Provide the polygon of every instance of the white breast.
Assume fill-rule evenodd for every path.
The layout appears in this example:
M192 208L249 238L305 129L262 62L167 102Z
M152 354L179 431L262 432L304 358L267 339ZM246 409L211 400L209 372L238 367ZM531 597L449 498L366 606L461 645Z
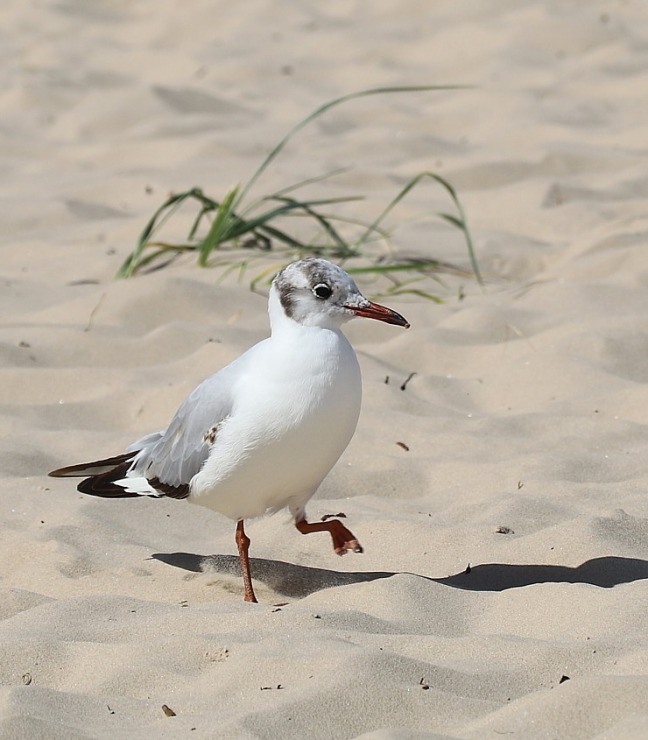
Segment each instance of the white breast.
M235 401L231 416L218 429L212 451L201 472L192 479L190 500L236 519L253 517L288 506L303 507L346 448L356 428L361 403L361 376L355 353L344 335L338 330L304 327L265 343L234 387Z

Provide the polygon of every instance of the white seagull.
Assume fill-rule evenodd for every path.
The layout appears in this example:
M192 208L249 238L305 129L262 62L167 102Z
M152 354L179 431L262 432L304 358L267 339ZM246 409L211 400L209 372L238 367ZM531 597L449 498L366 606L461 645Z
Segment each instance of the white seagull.
M337 518L309 524L304 507L350 442L356 428L361 404L361 377L356 355L340 327L358 315L409 328L408 322L397 312L365 299L348 273L325 259L311 258L289 264L275 276L269 295L270 337L253 346L237 359L201 383L182 404L166 430L147 435L127 448L126 453L103 460L61 468L48 474L55 477L86 477L77 487L83 493L103 497L151 496L184 499L209 508L237 521L236 540L243 576L245 601L257 602L252 585L248 552L250 541L244 530L244 520L288 508L300 533L329 531L336 554L363 551L359 541Z

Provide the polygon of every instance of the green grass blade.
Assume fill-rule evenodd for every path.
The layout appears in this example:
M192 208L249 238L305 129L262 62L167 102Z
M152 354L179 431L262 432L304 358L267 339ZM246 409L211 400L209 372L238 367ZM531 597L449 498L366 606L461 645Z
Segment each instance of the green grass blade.
M460 227L463 233L466 242L472 269L480 286L484 286L484 282L477 261L471 233L467 223L467 219L461 202L453 186L444 178L436 174L429 175L443 186L450 195L459 213ZM445 218L443 214L440 215Z
M266 223L258 227L258 231L260 232L271 240L274 239L283 243L292 248L299 249L307 249L307 245L296 238L283 231Z
M462 231L466 244L472 269L479 284L483 286L483 282L475 254L474 246L464 210L455 190L446 179L435 173L425 171L410 179L406 184L372 223L354 246L359 249L367 240L371 232L376 229L399 202L416 186L425 179L431 179L441 185L451 196L459 215L455 216L451 214L441 213L436 214Z
M278 200L287 203L293 203L297 208L301 207L305 214L309 215L319 223L324 230L343 253L353 253L347 242L341 237L329 219L315 211L312 207L308 205L287 197L274 196L273 200Z
M389 296L395 296L408 294L413 295L427 299L439 304L445 303L443 299L435 294L420 289L410 288L405 288L401 289L391 290L388 293Z
M150 269L160 269L174 260L180 255L180 251L175 248L171 250L165 248L161 248L149 253L146 256L142 257L138 264L138 270L142 270L150 266L162 259L166 257L166 260L161 264L157 264Z
M405 272L418 271L422 272L438 270L444 268L444 263L440 261L431 259L427 260L421 260L416 262L380 264L358 267L349 266L345 268L346 272L353 274L390 274L396 272Z
M295 135L310 123L331 109L344 103L352 100L376 95L430 91L444 91L470 88L465 85L423 85L421 86L392 86L368 89L348 94L329 101L320 106L299 122L290 130L268 154L241 191L240 200L244 198L261 175Z
M206 219L211 212L216 211L220 208L220 203L214 201L214 206L208 205L204 205L202 206L191 227L188 234L188 239L195 239L199 229L204 219Z
M254 230L281 216L287 215L297 210L305 210L315 206L354 201L360 199L356 197L345 197L343 198L334 198L316 199L308 201L297 201L290 198L290 202L269 210L253 218L243 219L231 226L229 238L237 238L244 234Z
M169 196L165 202L157 209L141 233L135 248L122 265L117 274L116 278L129 278L141 267L141 256L151 240L153 236L180 207L186 200L195 199L201 201L204 197L201 190L196 187L189 190Z
M347 167L341 167L319 176L314 176L303 180L285 187L268 196L261 199L262 200L266 200L285 195L312 184L318 183L329 179L349 170Z
M238 185L230 189L216 211L216 216L207 235L198 247L199 255L199 265L205 267L209 257L212 251L218 248L223 241L229 240L233 221L233 208L239 192L240 186Z

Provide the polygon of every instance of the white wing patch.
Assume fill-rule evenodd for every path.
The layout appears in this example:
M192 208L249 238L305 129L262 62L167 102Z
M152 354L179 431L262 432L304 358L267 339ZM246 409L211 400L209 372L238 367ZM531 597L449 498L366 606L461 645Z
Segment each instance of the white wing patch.
M122 487L127 492L139 495L146 496L160 497L164 494L161 494L151 486L145 478L141 477L129 477L114 481L115 485Z

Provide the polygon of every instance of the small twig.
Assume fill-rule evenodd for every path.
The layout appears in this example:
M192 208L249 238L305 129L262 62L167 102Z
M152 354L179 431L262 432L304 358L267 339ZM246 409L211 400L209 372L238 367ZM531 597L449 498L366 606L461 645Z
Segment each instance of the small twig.
M405 380L401 385L400 387L401 391L405 391L408 384L416 374L416 372L411 372Z
M502 534L506 535L510 534L514 534L514 530L507 526L498 526L496 530L497 535L498 534Z

